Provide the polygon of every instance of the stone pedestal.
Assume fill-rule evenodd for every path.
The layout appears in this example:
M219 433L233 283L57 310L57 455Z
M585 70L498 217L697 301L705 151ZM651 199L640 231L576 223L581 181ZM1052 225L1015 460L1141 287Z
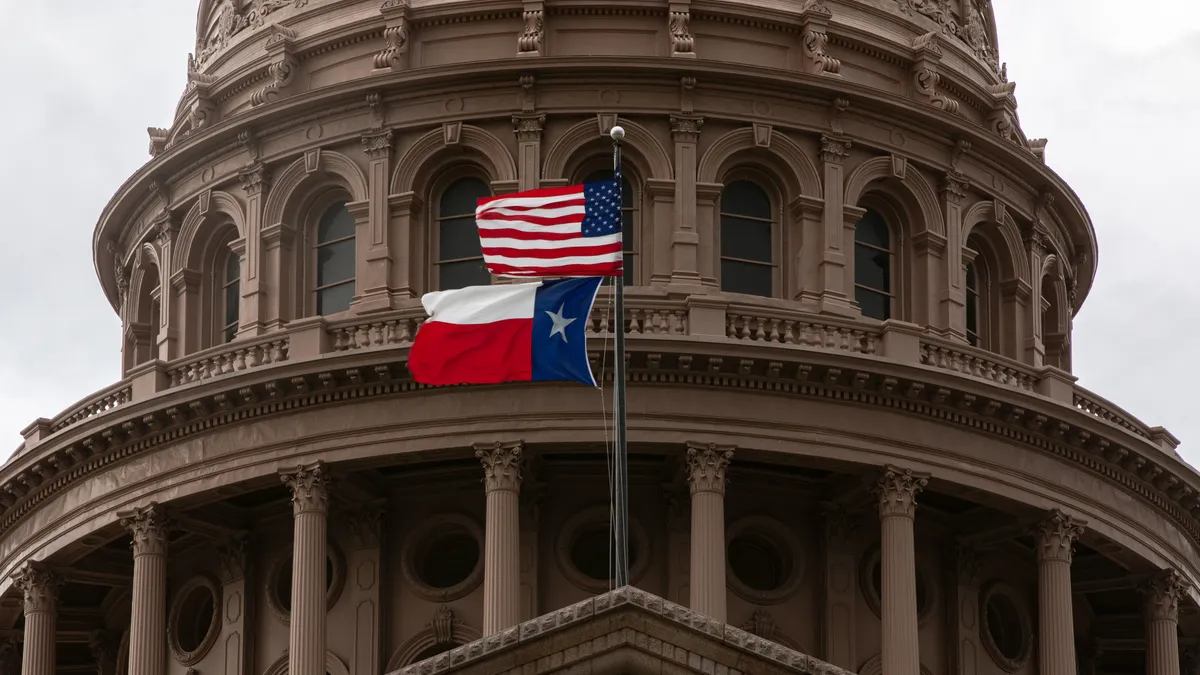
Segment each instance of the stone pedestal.
M1071 581L1070 570L1074 542L1084 530L1084 522L1075 519L1056 509L1051 511L1037 526L1039 591L1039 661L1041 675L1076 675Z
M726 472L733 455L733 448L726 446L692 444L686 454L687 474L691 495L691 525L690 606L694 611L725 623L727 612L724 497L726 481Z
M881 524L881 568L880 609L882 624L882 660L883 672L889 675L920 675L914 531L916 496L928 483L928 475L915 473L911 470L887 466L873 488L878 499Z
M134 562L129 647L128 675L162 675L166 667L166 583L167 517L164 509L155 502L123 515L121 523L131 536Z
M483 465L485 477L486 501L483 636L491 635L518 624L520 620L520 562L519 533L520 527L521 443L496 443L489 446L477 446L476 455Z
M22 675L56 675L56 625L58 593L63 580L43 563L30 561L23 566L13 576L14 585L23 593L25 618L23 655L21 671Z
M294 519L293 567L289 651L289 675L325 675L325 663L327 623L327 585L326 574L328 498L329 476L323 462L281 473L281 480L291 489Z

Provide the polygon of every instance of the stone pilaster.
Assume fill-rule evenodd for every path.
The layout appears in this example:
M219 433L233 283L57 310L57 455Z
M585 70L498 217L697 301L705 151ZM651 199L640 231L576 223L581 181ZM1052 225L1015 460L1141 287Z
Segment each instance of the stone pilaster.
M525 621L534 619L541 615L539 603L539 550L538 546L543 492L540 482L526 480L519 498L520 506L520 576L521 620Z
M916 496L928 484L928 475L888 465L874 485L874 492L877 497L881 522L881 568L880 611L882 622L882 670L889 675L919 675L920 668L914 531Z
M1190 585L1180 573L1172 568L1156 574L1142 590L1145 596L1146 646L1146 675L1177 675L1181 674L1178 638L1178 606L1181 599L1185 596Z
M529 113L512 116L512 121L518 142L518 166L519 190L529 190L538 188L540 184L541 172L541 141L543 128L546 120L546 115L538 113Z
M486 637L520 623L520 514L519 499L521 483L522 446L520 442L476 446L476 455L483 465L486 498L484 593L483 633Z
M173 249L180 225L178 219L165 208L158 216L154 223L156 243L158 247L160 283L158 291L159 298L158 358L167 361L180 357L178 330L181 324L180 318L176 314L172 299L171 278L175 270L172 267Z
M384 512L384 501L380 501L357 505L346 514L347 531L350 535L350 545L348 553L348 577L354 581L349 585L350 597L355 613L355 642L350 667L351 675L376 675L383 672L383 655L384 645L382 603L383 594L382 523Z
M682 486L674 481L663 486L662 500L666 508L668 529L667 552L668 563L667 576L668 591L666 599L686 607L690 602L690 571L691 511L689 497Z
M294 520L293 568L289 648L289 675L325 675L325 656L327 645L327 588L326 575L327 521L330 477L324 463L319 462L281 473L281 480L291 490Z
M671 284L700 285L699 265L700 236L696 229L696 182L698 159L698 138L704 122L703 118L695 115L679 114L670 116L670 124L674 143L675 173L674 225L671 243L672 257Z
M734 447L711 444L689 444L686 456L687 477L691 494L691 526L690 609L722 622L726 621L727 610L724 500L727 470L733 455Z
M822 627L824 642L823 660L852 672L857 664L856 648L855 607L857 595L856 582L856 557L852 539L857 524L854 514L848 512L845 506L834 504L823 504L821 510L825 525L823 547L824 572L823 576L824 616Z
M367 218L359 227L357 248L359 257L358 297L355 302L354 311L362 313L392 309L391 286L391 242L389 238L389 192L391 172L390 161L393 143L393 132L389 129L376 129L365 134L360 138L368 161L368 189Z
M847 225L844 212L844 162L848 156L852 143L850 139L839 136L823 135L820 141L820 150L824 171L824 205L821 236L817 241L822 250L819 268L820 292L819 303L820 311L844 315L855 315L858 311L854 298L853 273L853 228Z
M128 675L160 675L166 670L166 601L167 514L158 503L152 503L122 515L121 524L132 537L133 569L132 606L130 625Z
M40 562L30 561L20 568L13 576L14 585L23 593L25 618L22 675L56 675L56 626L58 594L63 582L61 578L46 565Z
M976 549L960 542L946 568L951 582L947 584L950 601L946 604L948 612L948 621L951 638L946 641L950 675L974 675L979 672L977 656L980 652L979 629L980 555Z
M1070 570L1074 542L1083 533L1085 523L1056 509L1049 512L1036 528L1038 552L1039 586L1039 662L1041 675L1076 675L1071 580Z
M963 216L962 202L966 201L970 184L966 176L952 170L944 176L941 188L942 201L946 231L946 254L934 286L937 294L934 300L930 322L948 336L960 340L966 341L966 319L965 306L966 302L965 279L966 262L963 256L962 226Z
M264 331L266 318L264 305L266 294L264 275L267 271L264 258L263 223L264 194L269 185L270 175L265 166L257 162L243 169L238 175L246 198L245 223L245 251L242 261L241 300L239 310L239 335L258 335Z
M246 537L235 537L219 544L217 549L222 587L223 622L218 644L224 645L224 675L249 675L253 667L253 638L247 627L253 625L254 607L254 594L247 592L248 561Z

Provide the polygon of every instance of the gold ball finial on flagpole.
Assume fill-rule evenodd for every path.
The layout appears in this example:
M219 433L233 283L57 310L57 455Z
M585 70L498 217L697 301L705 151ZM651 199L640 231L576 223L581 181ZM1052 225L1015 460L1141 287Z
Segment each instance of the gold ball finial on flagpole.
M614 141L618 142L622 141L625 135L625 130L620 126L614 126L610 131L610 136Z

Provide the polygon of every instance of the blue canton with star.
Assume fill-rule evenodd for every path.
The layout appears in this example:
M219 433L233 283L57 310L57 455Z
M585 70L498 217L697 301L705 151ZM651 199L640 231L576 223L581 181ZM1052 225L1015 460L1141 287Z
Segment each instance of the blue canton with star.
M620 233L622 228L621 207L622 202L620 184L617 179L584 184L585 208L585 215L581 225L581 233L583 237L597 237Z

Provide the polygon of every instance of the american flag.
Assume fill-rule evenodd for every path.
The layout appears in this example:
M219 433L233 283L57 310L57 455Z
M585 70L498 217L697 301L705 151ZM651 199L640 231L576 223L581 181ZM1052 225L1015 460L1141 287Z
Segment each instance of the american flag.
M514 277L622 276L621 184L615 179L564 187L545 188L479 199L476 214L483 256L488 269L493 274Z

